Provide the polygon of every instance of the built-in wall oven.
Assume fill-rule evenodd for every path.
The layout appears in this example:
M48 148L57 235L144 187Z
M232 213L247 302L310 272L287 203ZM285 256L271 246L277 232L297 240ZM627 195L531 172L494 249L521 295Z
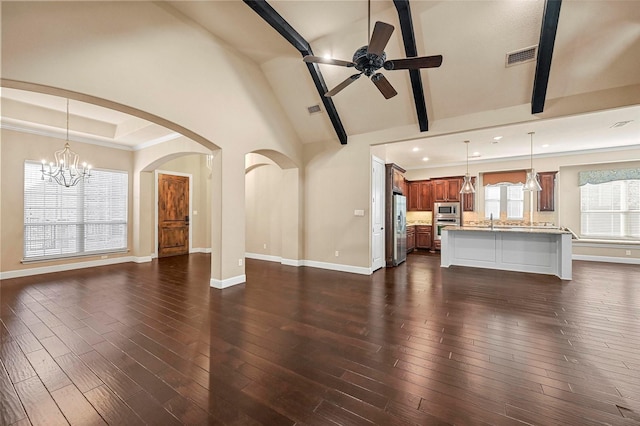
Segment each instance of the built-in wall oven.
M445 203L434 203L434 240L441 240L442 229L447 226L460 226L460 202L447 202Z

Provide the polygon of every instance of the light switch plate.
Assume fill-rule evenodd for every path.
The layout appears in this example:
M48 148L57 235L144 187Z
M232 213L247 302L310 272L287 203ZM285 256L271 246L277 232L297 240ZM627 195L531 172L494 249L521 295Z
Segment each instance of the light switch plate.
M354 216L364 216L364 210L362 209L358 209L354 210Z

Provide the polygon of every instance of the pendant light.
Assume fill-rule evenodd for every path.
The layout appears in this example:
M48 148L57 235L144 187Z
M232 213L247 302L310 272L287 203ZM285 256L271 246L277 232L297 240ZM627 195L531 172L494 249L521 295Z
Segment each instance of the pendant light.
M45 160L42 160L41 171L43 181L46 177L51 181L55 181L60 185L66 187L71 187L87 180L91 177L91 166L86 163L82 163L82 167L79 166L79 156L71 150L69 142L69 98L66 101L66 142L64 147L61 151L56 151L54 155L56 163L50 162L47 164Z
M530 170L527 174L526 180L523 189L525 191L535 191L537 192L542 190L541 186L538 179L538 175L535 171L533 167L533 136L536 132L529 132L530 137L531 141L530 162Z
M466 172L460 193L462 194L466 194L475 193L475 189L471 180L468 169L468 163L469 159L468 150L470 141L467 140L463 142L466 144Z

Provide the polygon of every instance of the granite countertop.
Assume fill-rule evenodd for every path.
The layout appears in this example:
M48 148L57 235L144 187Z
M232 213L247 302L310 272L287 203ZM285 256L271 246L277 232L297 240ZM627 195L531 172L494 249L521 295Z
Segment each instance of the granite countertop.
M407 221L407 226L432 226L432 222L422 221Z
M493 232L514 232L527 233L550 234L571 234L571 232L566 230L555 227L523 226L497 226L492 229L490 226L448 226L443 229L449 231L470 231Z

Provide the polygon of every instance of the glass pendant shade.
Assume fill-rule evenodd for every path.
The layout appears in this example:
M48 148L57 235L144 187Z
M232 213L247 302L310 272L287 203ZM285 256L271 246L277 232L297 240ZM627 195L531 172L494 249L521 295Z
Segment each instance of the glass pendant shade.
M460 194L466 194L475 193L475 189L471 180L471 178L468 171L468 147L469 141L463 141L466 145L466 150L467 154L466 159L466 172L460 192Z
M541 186L539 182L538 175L533 168L533 136L535 132L530 132L531 145L530 158L530 166L531 166L530 170L527 174L526 180L522 190L526 191L533 191L538 192L542 190Z
M460 193L463 194L475 193L475 189L471 181L471 178L469 174L464 175L464 179Z
M528 174L527 175L525 183L523 187L524 192L525 191L535 191L537 192L542 190L541 186L538 179L538 175L532 168L531 171L526 173Z

